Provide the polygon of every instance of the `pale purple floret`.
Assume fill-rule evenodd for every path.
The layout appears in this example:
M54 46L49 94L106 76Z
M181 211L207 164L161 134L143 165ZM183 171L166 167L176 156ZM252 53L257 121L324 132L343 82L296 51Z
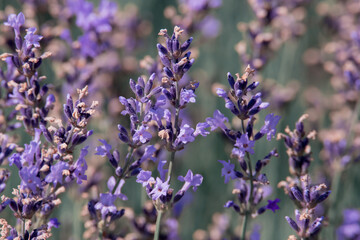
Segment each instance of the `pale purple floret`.
M47 227L50 229L54 227L57 228L60 226L60 222L56 219L58 218L53 218L49 219L49 220L47 224Z
M224 183L228 183L230 179L234 179L237 178L235 171L234 172L235 165L230 163L230 160L227 162L223 160L218 160L222 165L223 163L223 167L221 171L223 177L224 175L225 179Z
M266 209L269 209L273 211L274 213L275 211L280 209L278 205L276 204L280 202L280 199L276 198L275 200L268 200L268 204L266 205Z
M181 176L178 177L178 180L182 182L185 182L182 188L181 187L181 191L185 192L191 187L193 187L193 190L196 191L198 186L200 186L203 180L203 179L202 175L198 174L196 174L194 175L192 171L189 169L185 177Z
M165 160L159 160L158 167L157 169L160 175L160 178L163 180L165 180L166 175L168 171L169 170L164 168L164 167L167 161Z
M247 135L248 134L242 134L241 137L236 139L236 141L235 145L241 153L242 152L247 152L251 154L253 154L255 153L253 149L254 145L255 145L255 141L250 140Z
M141 160L140 158L140 163L141 163L149 159L150 160L154 161L155 160L155 156L154 158L153 155L156 151L156 148L152 145L150 145L146 147L143 154L142 155Z
M20 28L25 22L25 18L22 12L21 11L18 15L14 14L10 14L8 17L8 18L7 22L4 22L4 25L7 26L14 28L15 33L16 35L20 35Z
M17 169L21 169L22 168L21 159L21 155L19 153L15 153L8 159L9 163L9 166L12 166L14 164L19 168Z
M178 136L176 140L177 143L182 142L184 144L188 143L189 142L193 142L195 139L194 135L193 137L194 129L192 128L187 124L186 124L181 127L181 128Z
M145 143L151 140L152 136L149 132L145 131L149 128L146 125L146 127L142 125L138 130L136 130L135 134L133 136L133 141L136 142L140 142L144 144Z
M216 94L220 97L226 99L224 98L228 98L227 93L224 89L219 88L216 90Z
M206 122L210 125L212 131L216 130L217 128L226 129L227 129L225 122L228 122L228 118L223 115L219 110L215 110L213 114L213 117L206 118Z
M123 179L121 179L119 184L114 192L114 196L115 196L123 200L127 200L128 199L127 196L121 193L121 189L125 183L125 180ZM107 185L109 192L113 193L112 192L116 184L116 181L114 177L112 175L108 180Z
M20 157L21 166L25 166L26 165L28 166L39 165L38 157L40 154L40 142L39 142L35 140L33 141L31 141L30 144L25 144L25 149L22 153ZM14 158L14 162L17 166L18 162L18 155L16 155L16 161Z
M277 116L272 113L269 113L265 118L265 123L263 127L261 128L260 132L263 134L267 134L267 140L270 141L272 137L275 137L276 131L276 127L278 123L281 118L281 116Z
M25 40L27 48L30 48L32 46L36 47L40 47L39 41L43 38L43 36L35 34L34 33L38 30L34 27L31 28L27 29L26 28L27 34L25 36Z
M100 210L101 212L102 218L105 219L108 214L111 213L116 213L117 209L115 205L114 204L115 199L116 201L116 196L109 193L101 193L100 196L100 200L99 202L95 204L95 209Z
M54 186L58 185L56 184L58 183L62 184L63 180L63 171L69 169L69 164L65 162L61 161L55 164L56 165L51 166L51 172L45 177L45 181L49 183L53 183Z
M87 180L87 176L85 175L85 171L86 171L88 167L86 162L85 157L88 153L88 147L89 146L85 147L81 150L80 156L76 163L75 164L75 168L74 175L77 179L77 184L81 184L83 180Z
M155 184L155 180L151 175L151 171L149 171L141 170L139 174L138 173L136 182L142 184L143 187L150 186L148 185Z
M28 189L35 193L37 192L37 188L41 188L41 181L39 177L37 177L39 169L35 166L31 166L29 167L23 167L19 172L20 177L22 181L21 182L21 188L24 189Z
M166 196L167 194L168 188L169 190L169 185L168 180L164 182L159 178L156 178L156 182L153 189L149 194L151 196L152 200L156 200L162 196Z
M180 95L180 105L182 106L190 102L195 103L196 101L196 96L193 90L182 89Z
M211 133L205 129L210 127L211 126L207 123L206 122L202 123L198 123L196 126L196 128L194 134L193 134L195 137L199 135L206 136Z
M98 140L104 145L96 147L96 151L95 155L98 155L104 157L111 157L111 153L110 151L112 148L112 146L105 141L107 140L101 139Z

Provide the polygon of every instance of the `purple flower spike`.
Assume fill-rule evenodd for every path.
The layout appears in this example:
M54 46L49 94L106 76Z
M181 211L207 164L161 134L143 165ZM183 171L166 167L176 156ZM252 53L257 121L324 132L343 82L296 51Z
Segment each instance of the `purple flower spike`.
M151 191L149 195L151 196L152 200L156 200L162 196L166 196L167 192L168 188L169 190L169 185L168 180L165 182L163 182L160 178L156 178L156 182L154 187L152 191Z
M231 177L231 179L233 179L237 178L237 176L234 170L235 166L235 165L230 163L230 160L228 160L228 162L221 160L217 160L224 165L223 166L221 173L222 171L222 176L226 177L225 178L225 183L228 183Z
M191 187L193 187L193 190L196 191L198 186L200 186L203 180L203 178L200 174L196 174L194 175L190 169L189 169L185 177L181 176L178 177L178 180L182 182L185 182L182 188L181 187L181 191L186 191Z
M267 204L266 208L271 210L275 213L276 210L280 209L278 205L276 204L281 201L279 200L281 199L276 198L275 200L268 200L268 204Z
M267 134L267 140L270 141L272 137L275 137L276 131L276 127L278 123L281 118L281 116L275 116L272 112L265 117L265 123L263 127L261 128L260 132L263 134Z

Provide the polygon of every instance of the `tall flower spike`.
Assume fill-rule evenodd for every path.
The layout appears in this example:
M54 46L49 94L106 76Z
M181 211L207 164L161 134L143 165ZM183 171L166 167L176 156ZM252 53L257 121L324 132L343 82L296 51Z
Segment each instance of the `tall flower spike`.
M216 89L216 94L220 97L224 99L226 108L230 110L234 117L240 124L240 129L231 129L224 123L229 122L219 110L215 110L213 118L207 118L206 120L212 131L218 128L220 128L233 145L231 157L239 161L240 169L235 171L235 164L221 160L218 161L224 165L220 172L225 178L225 184L233 180L236 185L233 193L237 198L239 205L232 200L228 201L224 207L231 208L236 212L244 217L242 234L241 238L245 240L247 220L250 213L254 218L268 210L274 211L280 208L277 204L280 199L268 200L268 204L264 206L259 206L261 201L268 195L264 185L268 185L269 182L265 174L261 173L262 168L267 165L272 156L277 156L276 150L272 151L261 160L258 160L254 169L250 156L256 152L255 143L266 134L269 141L276 134L276 126L281 117L270 114L266 116L264 125L258 133L254 134L254 126L258 113L269 106L269 103L263 102L261 98L261 93L255 91L259 83L250 81L250 77L254 74L254 70L248 66L242 75L236 74L236 79L228 72L227 79L230 86L230 90L226 90L222 88Z

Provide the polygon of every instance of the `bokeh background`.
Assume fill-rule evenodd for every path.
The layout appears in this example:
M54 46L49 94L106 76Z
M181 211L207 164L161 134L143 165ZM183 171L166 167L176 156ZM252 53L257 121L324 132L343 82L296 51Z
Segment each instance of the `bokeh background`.
M330 126L329 115L311 116L317 111L309 111L309 95L316 98L316 94L330 95L333 91L329 83L330 75L325 72L321 64L306 65L304 55L310 49L320 49L332 36L325 28L323 20L316 10L320 1L313 0L304 5L305 15L303 22L306 31L300 37L287 41L275 52L267 65L255 74L262 77L261 84L270 86L274 83L284 86L290 83L296 93L282 108L278 108L273 101L276 92L268 95L266 99L271 105L261 118L270 112L275 112L282 117L278 127L278 132L283 132L286 126L293 128L296 121L303 113L310 113L310 120L305 123L307 130L326 128ZM250 22L256 18L247 1L243 0L223 0L222 5L210 11L221 23L217 37L204 40L202 35L196 32L192 35L194 39L196 61L188 75L201 84L197 92L197 102L189 107L188 113L193 122L203 121L207 117L212 116L215 109L220 109L227 117L232 118L230 111L224 108L223 100L213 94L214 83L227 84L226 72L241 73L246 67L235 50L235 46L245 36L238 30L239 22ZM229 232L240 232L241 218L232 211L223 207L226 201L233 198L231 184L224 184L224 180L221 176L221 165L217 160L228 160L231 147L224 136L219 132L197 140L177 156L175 164L175 175L183 175L189 168L204 176L204 181L197 191L188 198L189 202L184 209L179 219L181 239L191 239L194 232L199 229L207 229L215 213L226 213L231 217ZM279 181L284 180L288 174L288 158L282 141L267 141L263 138L255 147L256 152L253 159L262 159L271 148L278 148L279 157L272 160L265 170L273 190L271 199L280 198L280 210L275 213L270 211L251 221L250 230L255 225L260 225L261 239L286 239L293 232L283 217L293 215L294 205L277 185ZM158 31L163 28L172 29L174 25L164 15L165 8L169 6L178 6L178 2L171 0L116 0L120 9L130 9L137 8L139 18L148 22L149 33L141 39L141 43L132 54L131 60L139 61L148 55L155 58L157 54ZM68 194L64 194L62 200L63 204L55 213L62 225L60 229L54 230L54 239L81 239L84 228L80 212L86 200L74 201L80 193L75 185ZM345 172L341 187L338 202L341 209L360 207L359 199L360 195L359 187L360 181L358 165ZM112 92L108 96L131 95L128 83L129 79L148 73L136 66L132 71L120 71L112 76ZM145 198L142 187L131 178L122 190L129 198L128 202L120 203L133 208L139 215ZM109 118L100 118L92 123L97 137L115 139L114 130L117 123L123 121L121 115L115 113ZM64 79L59 78L55 72L51 58L45 62L39 70L56 89L61 89ZM314 160L310 170L314 177L314 181L320 181L315 172L320 168L326 168L319 158L322 147L321 141L312 141L312 147ZM26 11L22 2L14 0L0 0L0 10L5 12L12 8L16 11ZM112 105L110 97L106 100L103 93L98 95L102 104L101 114L110 114ZM92 152L91 162L98 165L105 164L101 168L102 172L113 171L98 156L94 156ZM4 195L10 194L12 186L19 184L18 174L14 172ZM34 18L40 24L52 18L49 14L44 13ZM18 144L26 144L29 139L24 133ZM4 211L0 216L11 219L10 211ZM93 136L90 145L95 146L100 145ZM127 58L127 52L119 52L119 58ZM119 142L113 141L121 149ZM73 33L78 31L74 25ZM65 98L59 94L58 99Z

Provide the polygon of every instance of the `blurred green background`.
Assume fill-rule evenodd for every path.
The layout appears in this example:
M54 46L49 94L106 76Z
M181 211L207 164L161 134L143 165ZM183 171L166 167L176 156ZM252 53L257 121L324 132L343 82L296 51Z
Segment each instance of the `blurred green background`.
M223 208L226 201L233 198L231 184L224 185L224 180L221 176L221 165L217 160L227 160L232 149L226 144L227 140L219 133L214 133L205 138L200 138L193 143L188 145L188 149L177 156L175 164L175 175L184 175L189 167L195 173L200 173L205 177L202 185L193 196L191 203L185 208L180 218L180 231L182 239L192 239L193 232L198 229L207 229L215 212L228 213L231 217L231 226L233 230L241 224L241 218L234 214L232 210ZM227 84L226 73L230 72L234 74L243 71L245 67L241 65L238 55L234 49L235 44L243 37L237 29L238 22L248 22L255 18L246 0L223 0L222 6L213 12L222 24L220 36L201 45L199 56L189 74L200 83L197 102L190 107L190 115L197 121L202 121L207 117L212 116L215 109L219 109L230 118L230 112L224 108L223 100L211 94L212 83L218 83ZM320 46L327 37L321 29L320 18L316 15L315 8L320 1L311 1L307 6L307 15L305 21L307 32L299 39L286 42L262 72L258 73L262 75L264 79L271 78L284 85L291 80L297 80L301 87L296 99L282 112L276 112L282 116L277 132L282 132L288 124L292 129L296 120L306 111L307 107L302 95L305 89L314 86L321 88L326 95L332 90L322 69L309 69L303 62L302 57L307 48ZM273 147L278 149L280 157L273 159L266 168L266 172L274 191L269 199L280 198L280 210L275 213L270 211L251 221L251 225L260 223L262 239L276 240L285 239L293 232L283 217L294 215L294 204L284 195L283 190L276 187L277 183L288 176L288 161L283 143L274 140L269 143L264 139L255 145L256 152L252 161L263 158ZM170 21L164 17L163 12L165 7L169 5L176 5L176 1L150 0L132 0L126 1L118 0L119 6L123 7L127 3L135 4L139 9L141 17L150 21L153 26L153 30L146 40L147 46L137 52L138 59L142 59L145 55L156 56L157 52L156 47L158 30L164 28L173 29ZM54 239L82 239L83 223L80 216L80 211L83 203L73 202L72 198L64 194L61 207L55 213L62 224L61 228L54 230ZM350 179L341 188L339 204L344 208L360 208L359 200L360 194L359 186L360 180L358 172L360 168L357 166L346 172L344 181ZM141 186L132 179L128 181L122 191L130 198L124 205L133 207L137 213L141 213ZM318 155L322 146L316 140L312 145L314 159L312 170L322 166ZM19 9L20 3L14 0L0 0L0 9L4 10L6 6L11 5ZM13 173L11 182L8 186L5 196L10 194L10 185L16 186L19 182L17 174ZM140 73L132 76L119 76L119 82L123 83L124 88L128 88L128 77L136 78ZM41 70L45 74L52 74L46 68L51 66L47 63L43 65ZM326 127L329 122L328 117L324 115L324 124L320 127ZM273 111L271 105L262 116ZM5 211L0 216L4 217L10 213ZM318 79L318 72L326 78ZM71 194L74 198L77 192L73 190ZM24 138L21 143L25 143L29 138ZM198 39L194 34L194 45ZM314 126L307 125L307 130Z

